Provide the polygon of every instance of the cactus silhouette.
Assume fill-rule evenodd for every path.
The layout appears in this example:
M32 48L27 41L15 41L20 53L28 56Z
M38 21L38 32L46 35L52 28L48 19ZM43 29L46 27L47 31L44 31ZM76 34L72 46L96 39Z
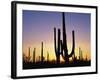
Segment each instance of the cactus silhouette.
M58 48L56 45L56 28L54 28L54 39L55 51L56 55L57 63L60 63L60 29L58 29Z
M60 63L60 54L62 56L66 63L69 63L69 58L72 57L73 54L75 54L75 34L73 29L72 34L72 40L73 38L72 42L73 42L72 46L72 50L70 54L68 54L67 43L67 38L66 40L67 37L65 25L65 15L63 11L62 16L62 34L63 40L60 39L60 35L61 33L59 28L58 31L58 46L57 48L56 41L56 28L54 28L54 45L55 51L57 62L58 63Z
M34 48L33 53L33 63L35 63L35 56L36 48Z
M43 54L43 41L41 44L41 62L42 64L44 59Z

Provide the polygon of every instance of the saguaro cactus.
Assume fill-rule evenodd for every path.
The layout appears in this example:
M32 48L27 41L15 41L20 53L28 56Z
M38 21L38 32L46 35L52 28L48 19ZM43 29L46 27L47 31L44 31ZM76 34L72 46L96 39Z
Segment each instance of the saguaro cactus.
M54 28L54 38L55 50L56 55L57 63L60 63L60 29L58 29L58 48L56 45L56 28Z
M35 63L35 56L36 48L34 48L33 53L33 63Z
M72 42L73 42L72 46L72 50L70 54L68 54L67 43L67 39L65 38L67 38L65 24L65 15L63 11L62 16L62 28L63 36L62 34L63 40L60 39L60 33L61 35L60 30L59 28L58 31L58 46L57 48L56 41L56 28L54 28L54 43L56 56L57 62L58 64L60 61L60 56L61 54L66 63L69 63L69 58L72 57L73 54L75 54L75 50L74 52L75 48L75 34L73 29L72 34L72 38L73 38Z
M43 41L41 44L41 62L43 62Z
M72 35L73 41L71 42L73 42L72 46L72 50L70 54L68 54L67 44L66 40L67 42L66 38L66 34L65 21L65 16L64 11L62 14L63 18L62 16L63 20L62 18L63 22L63 44L64 56L65 54L64 58L67 64L68 62L69 64L69 57L73 57L71 56L76 53L74 51L75 49L75 39L74 30L72 31Z
M64 51L65 58L64 58L66 62L69 62L69 58L68 58L67 39L66 38L67 35L66 35L66 27L65 27L65 15L64 12L62 13L62 32L63 32L63 41L62 44L63 44L63 51ZM65 58L66 58L66 59Z

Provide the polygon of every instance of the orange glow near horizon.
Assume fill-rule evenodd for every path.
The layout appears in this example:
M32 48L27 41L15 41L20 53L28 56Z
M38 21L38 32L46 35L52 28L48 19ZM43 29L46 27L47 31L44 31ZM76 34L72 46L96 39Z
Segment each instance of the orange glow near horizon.
M81 46L76 45L75 51L75 55L77 58L78 60L79 58L79 47L80 47L82 51L83 59L86 59L86 56L88 60L91 60L91 57L90 52L91 54L89 46L90 45L83 43L80 44ZM49 52L49 59L50 61L55 60L56 60L56 55L55 54L54 47L53 43L49 44L51 43L47 44L44 42L43 45L43 55L46 61L47 59L47 52ZM38 45L34 44L34 47L33 44L29 45L31 46L28 45L24 47L23 48L23 52L27 57L28 55L28 48L30 47L31 51L30 54L31 52L31 59L32 61L33 51L35 47L36 49L36 61L40 55L41 58L41 43L36 44ZM71 44L68 44L68 54L70 54L71 50L71 46L72 48ZM61 60L62 61L63 61L62 57Z

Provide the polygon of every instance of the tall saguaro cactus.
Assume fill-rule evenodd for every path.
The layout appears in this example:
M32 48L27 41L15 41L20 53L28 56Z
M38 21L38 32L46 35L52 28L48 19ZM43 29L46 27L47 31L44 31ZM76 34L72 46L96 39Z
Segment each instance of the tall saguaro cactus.
M33 53L33 63L35 63L35 56L36 48L34 48Z
M43 64L43 43L42 41L41 50L41 61Z
M72 34L72 40L73 38L72 43L73 41L72 46L72 50L70 54L68 54L67 43L67 38L66 40L67 37L65 25L65 15L63 11L62 16L62 34L63 40L60 39L60 33L61 35L60 30L59 28L58 31L58 46L57 48L56 41L56 28L54 28L54 44L55 48L54 46L56 55L57 63L61 62L60 61L60 54L62 56L66 63L69 63L69 58L72 57L73 54L75 54L75 34L73 29Z
M67 44L66 37L67 35L66 34L65 21L65 15L63 11L62 16L62 26L63 30L62 28L63 32L62 30L63 34L63 44L62 42L63 46L64 54L66 59L64 60L67 62L69 62L68 53Z
M58 29L58 46L57 48L56 41L56 28L54 28L54 38L55 50L56 55L57 63L60 63L60 29Z

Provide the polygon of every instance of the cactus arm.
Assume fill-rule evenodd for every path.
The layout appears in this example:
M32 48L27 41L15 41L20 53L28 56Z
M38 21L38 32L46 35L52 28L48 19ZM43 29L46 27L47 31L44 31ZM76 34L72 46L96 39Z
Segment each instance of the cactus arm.
M73 43L72 46L72 50L70 54L69 56L68 54L68 57L72 57L72 56L75 52L75 38L74 29L72 32Z
M54 26L54 48L56 56L57 58L57 53L56 42L56 28Z
M60 55L60 29L58 29L58 55Z
M54 28L54 49L56 53L56 28Z
M54 48L56 57L57 60L57 63L60 63L60 29L58 29L58 47L56 47L56 28L54 28L54 46L55 50Z

